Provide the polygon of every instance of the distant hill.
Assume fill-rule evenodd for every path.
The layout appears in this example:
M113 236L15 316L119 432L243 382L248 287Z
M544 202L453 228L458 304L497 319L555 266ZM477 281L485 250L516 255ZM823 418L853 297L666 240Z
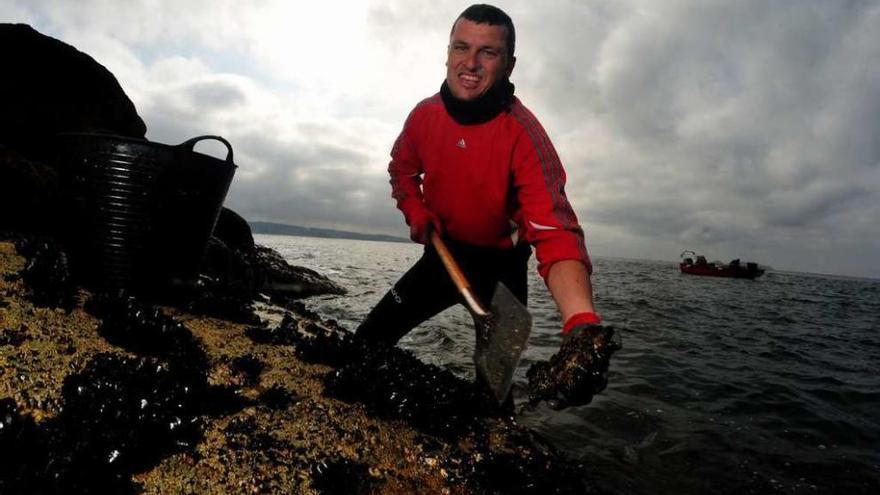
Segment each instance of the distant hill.
M254 222L248 222L254 234L287 235L326 238L336 238L391 242L412 242L408 239L387 235L367 234L329 229L302 227L294 225L281 224L277 223L253 221Z

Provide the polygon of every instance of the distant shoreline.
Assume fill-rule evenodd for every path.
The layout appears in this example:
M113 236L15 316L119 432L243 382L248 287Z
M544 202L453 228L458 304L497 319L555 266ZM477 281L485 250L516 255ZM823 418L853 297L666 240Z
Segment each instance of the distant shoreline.
M249 223L253 234L286 235L325 238L360 240L407 243L411 242L409 239L387 235L375 234L368 234L330 229L302 227L300 226L268 222L253 221Z
M285 235L324 238L345 239L405 243L411 243L411 239L379 234L368 234L330 229L313 228L269 222L254 221L249 223L254 234ZM762 265L769 273L813 276L867 281L872 282L880 282L880 277L844 275L814 272L804 272L792 270L777 269L766 265ZM640 261L652 261L668 263L677 267L679 262L675 260L649 259L596 255L596 258L603 258Z

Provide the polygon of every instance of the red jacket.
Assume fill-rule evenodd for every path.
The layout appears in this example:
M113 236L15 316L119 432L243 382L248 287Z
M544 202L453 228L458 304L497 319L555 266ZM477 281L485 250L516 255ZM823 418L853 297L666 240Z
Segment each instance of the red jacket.
M535 246L539 272L545 281L551 265L556 261L572 259L582 261L591 272L591 263L585 246L583 232L564 192L565 173L550 139L534 115L515 97L509 110L482 124L462 126L448 115L439 93L420 102L409 115L402 131L393 146L389 168L393 196L408 222L414 211L426 208L439 217L449 237L457 241L480 246L510 248L522 239Z

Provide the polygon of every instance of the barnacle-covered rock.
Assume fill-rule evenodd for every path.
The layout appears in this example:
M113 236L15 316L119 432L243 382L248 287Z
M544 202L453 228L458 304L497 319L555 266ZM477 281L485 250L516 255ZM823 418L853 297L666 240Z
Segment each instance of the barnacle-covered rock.
M200 316L177 307L157 307L124 294L94 296L83 290L72 312L32 305L28 284L18 275L26 263L7 242L0 244L0 336L5 337L0 352L0 493L207 493L431 493L472 494L591 493L584 485L585 471L524 432L510 417L481 409L473 395L472 384L398 349L375 348L297 302L281 325L249 325Z

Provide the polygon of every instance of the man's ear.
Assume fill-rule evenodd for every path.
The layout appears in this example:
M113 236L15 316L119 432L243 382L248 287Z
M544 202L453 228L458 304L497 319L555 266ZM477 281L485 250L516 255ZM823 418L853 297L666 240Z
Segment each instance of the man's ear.
M516 61L516 57L514 56L515 57L511 57L509 65L507 68L506 72L506 76L509 78L511 75L515 65Z

